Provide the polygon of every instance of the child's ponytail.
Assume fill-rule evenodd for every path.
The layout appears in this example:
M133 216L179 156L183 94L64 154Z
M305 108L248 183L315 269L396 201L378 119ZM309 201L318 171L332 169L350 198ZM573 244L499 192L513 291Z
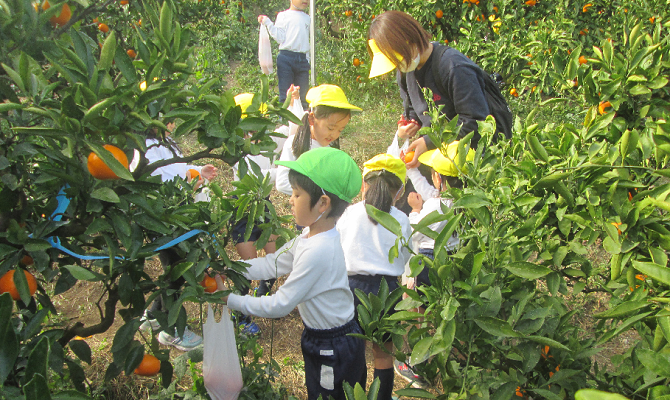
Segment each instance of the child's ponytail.
M365 203L369 204L382 211L389 213L393 204L397 194L402 189L403 184L397 176L385 170L372 171L365 175L364 180L367 185L367 189L365 193ZM373 224L377 225L377 221L368 215L368 217Z

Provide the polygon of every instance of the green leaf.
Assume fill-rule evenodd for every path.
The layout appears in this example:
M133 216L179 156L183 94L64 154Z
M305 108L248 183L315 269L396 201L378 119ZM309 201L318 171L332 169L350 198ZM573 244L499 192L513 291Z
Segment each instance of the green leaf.
M36 375L47 376L48 357L50 350L50 345L49 338L43 335L41 338L32 350L28 358L28 362L26 366L24 382Z
M91 271L83 267L76 265L67 265L63 267L65 268L78 280L91 281L89 282L101 281L105 279L104 275Z
M414 320L416 319L425 317L426 316L422 313L409 311L399 311L387 317L388 321L401 321Z
M414 346L410 359L410 364L415 365L419 364L427 360L430 354L430 349L433 341L433 337L427 337L422 339Z
M138 76L135 67L132 62L132 61L122 46L117 46L115 51L114 60L115 64L122 74L128 83L134 83L138 81Z
M466 209L478 208L484 206L489 206L490 204L489 200L486 197L472 194L467 194L457 200L454 204L454 208L468 208Z
M179 278L195 264L192 262L182 262L172 267L170 271L170 277L172 281L176 281Z
M98 65L98 69L101 71L106 71L110 69L112 65L116 51L117 44L116 39L116 35L115 30L111 30L104 42L101 51L100 59Z
M275 125L272 121L264 118L254 117L248 117L240 121L238 127L246 131L259 131L263 129L273 129Z
M660 376L666 378L670 378L670 357L666 354L658 352L653 351L648 349L637 349L636 353L640 362L648 369Z
M107 202L114 203L120 203L120 198L113 189L107 187L103 187L95 190L91 193L91 197Z
M624 302L613 308L599 313L593 314L593 317L601 319L618 318L625 316L637 311L650 305L646 300L638 300L636 301L630 300Z
M0 294L0 382L5 382L9 374L13 371L15 363L19 353L19 342L14 329L12 318L14 303L9 293Z
M508 270L515 275L529 280L534 280L543 277L552 272L552 270L546 267L542 266L536 264L523 261L517 261L504 266Z
M25 400L50 400L52 399L48 385L46 379L43 375L38 374L31 376L32 379L26 384L24 388L25 394Z
M90 365L92 361L92 353L90 348L88 344L85 340L71 340L68 344L70 348L77 357L81 360L89 364Z
M92 400L92 398L83 393L79 392L75 390L66 390L68 391L63 391L53 395L51 400Z
M377 209L373 206L369 204L365 204L366 208L367 214L377 221L381 225L392 233L397 236L402 236L402 228L399 222L393 217L389 214Z
M488 333L496 337L521 337L522 335L514 330L507 322L496 318L490 317L480 317L475 319L475 323L482 329Z
M394 392L398 395L409 398L417 398L434 399L438 399L435 395L423 389L407 388L409 389L401 389Z
M606 392L593 389L581 389L576 392L575 396L575 400L628 400L627 398L619 394Z
M560 349L565 351L572 352L572 350L566 346L554 340L547 337L541 336L530 335L525 337L527 339L541 344L551 346L549 347Z
M665 267L654 263L646 262L633 261L633 265L635 269L642 273L647 275L653 279L660 282L670 286L670 268Z
M7 74L14 82L22 92L26 92L26 89L23 81L18 73L10 67L3 63L1 63L2 67L3 67Z

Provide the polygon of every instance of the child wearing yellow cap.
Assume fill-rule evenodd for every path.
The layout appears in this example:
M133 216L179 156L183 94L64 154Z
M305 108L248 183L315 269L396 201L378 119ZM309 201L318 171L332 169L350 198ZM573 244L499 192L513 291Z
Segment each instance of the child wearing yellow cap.
M352 111L363 111L359 108L349 103L342 89L335 85L324 84L310 89L306 96L306 100L309 104L309 109L302 118L302 125L295 135L289 137L284 144L279 161L294 161L308 150L332 145L339 137L341 132L348 123L350 119ZM288 178L288 168L280 166L277 170L276 187L279 192L290 195L292 191Z
M244 275L249 279L268 279L288 275L283 285L278 288L276 294L260 297L231 294L226 298L229 308L250 315L272 318L285 316L297 307L305 326L300 340L305 366L305 378L309 400L326 399L330 396L337 400L345 400L343 385L344 381L354 387L356 383L365 384L365 344L363 340L348 334L360 334L361 330L355 318L354 301L349 285L343 250L335 223L360 190L362 182L359 168L350 156L340 150L328 147L322 147L305 152L295 161L280 161L276 163L290 169L289 177L293 190L290 202L296 223L305 227L302 233L272 254L247 261L250 265Z
M380 154L364 163L363 180L363 200L347 208L337 224L337 228L340 233L349 279L349 286L353 294L357 288L367 294L378 294L382 279L386 281L390 292L399 287L399 278L403 272L410 255L406 247L400 247L398 257L389 262L389 251L395 245L398 238L395 234L379 224L367 214L366 205L370 205L389 214L398 221L401 228L402 235L407 243L411 234L410 222L406 214L394 207L395 202L402 194L406 178L406 170L404 162L398 158L389 154ZM374 343L372 347L374 359L374 378L379 378L380 384L377 400L392 400L394 378L393 363L393 343L389 341L385 344L386 352ZM354 295L356 309L361 301Z
M432 176L432 186L428 184L425 177L415 168L407 170L408 177L412 182L417 192L408 193L407 202L412 208L409 218L411 224L419 224L425 217L434 212L443 213L442 207L453 208L453 200L441 197L441 193L449 187L462 187L462 183L458 177L464 172L465 165L459 163L458 146L459 142L455 141L439 149L434 149L419 155L419 162L431 168ZM419 253L431 259L435 258L434 253L435 240L417 231L412 235L413 249ZM423 379L417 375L404 363L396 361L394 367L398 374L418 387L424 384ZM428 268L424 268L416 278L409 278L406 284L409 289L431 284ZM454 252L460 243L458 236L455 232L447 241L445 249L449 252ZM437 221L427 227L437 233L441 232L449 221ZM465 162L474 160L474 150L466 148L467 154L465 158Z

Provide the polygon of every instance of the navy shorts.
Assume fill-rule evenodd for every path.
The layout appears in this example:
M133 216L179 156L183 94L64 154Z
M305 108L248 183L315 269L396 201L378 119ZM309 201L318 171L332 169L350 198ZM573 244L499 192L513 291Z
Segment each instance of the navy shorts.
M317 400L320 394L324 400L331 396L336 400L346 400L342 384L346 382L353 387L358 383L365 387L366 373L365 350L365 343L363 339L347 335L351 333L362 333L357 321L353 319L340 327L324 330L320 330L304 327L301 339L301 345L305 366L305 377L308 396L308 400Z
M355 288L363 291L366 295L372 293L378 295L382 278L386 280L390 293L392 292L400 286L398 276L380 275L349 275L349 285L353 295L354 295L355 319L360 323L358 320L358 305L361 303L355 292ZM395 313L395 303L386 315L389 316ZM383 337L388 342L391 338L390 334Z

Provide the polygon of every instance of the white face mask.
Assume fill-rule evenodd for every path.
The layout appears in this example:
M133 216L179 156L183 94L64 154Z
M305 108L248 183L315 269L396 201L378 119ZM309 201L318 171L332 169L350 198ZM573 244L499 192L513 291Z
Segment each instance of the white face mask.
M403 73L407 73L416 70L420 62L420 55L417 50L417 55L411 62L409 66L406 66L404 61L399 65L397 67L399 71Z

